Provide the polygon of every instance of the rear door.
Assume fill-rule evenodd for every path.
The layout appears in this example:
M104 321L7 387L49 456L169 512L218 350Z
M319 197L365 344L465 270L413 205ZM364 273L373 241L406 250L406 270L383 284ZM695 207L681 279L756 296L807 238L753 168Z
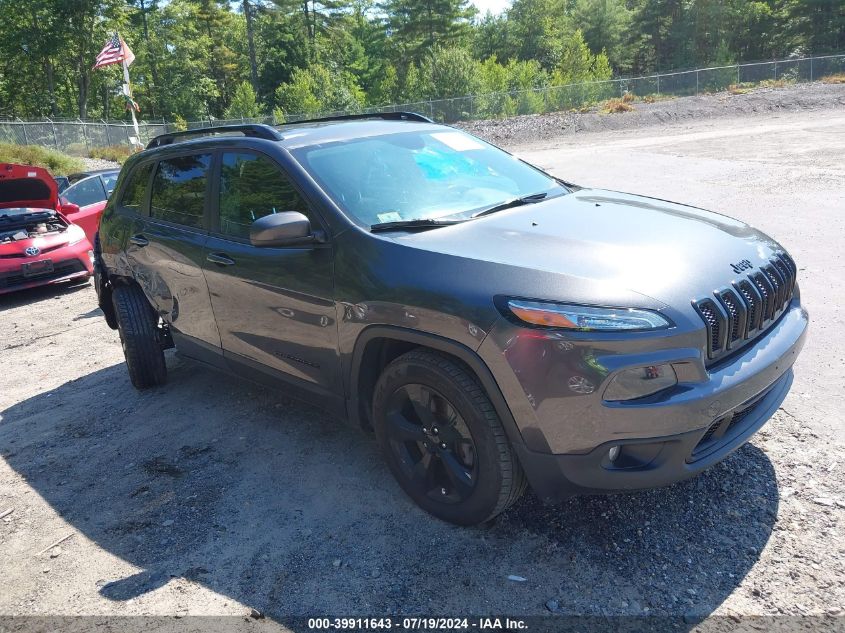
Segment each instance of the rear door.
M207 200L213 156L211 152L188 152L163 158L151 166L151 179L146 203L147 213L137 216L127 241L126 254L136 279L164 321L170 325L175 341L182 351L191 356L213 363L220 363L220 339L212 311L208 289L202 270L208 233Z
M341 394L337 341L336 313L333 300L333 252L330 243L302 245L294 247L253 247L249 241L250 224L256 219L275 212L298 211L308 216L314 229L323 229L322 223L280 166L266 155L250 150L221 151L212 208L216 209L206 250L205 273L225 355L231 362L270 374L281 373L292 382L311 391Z

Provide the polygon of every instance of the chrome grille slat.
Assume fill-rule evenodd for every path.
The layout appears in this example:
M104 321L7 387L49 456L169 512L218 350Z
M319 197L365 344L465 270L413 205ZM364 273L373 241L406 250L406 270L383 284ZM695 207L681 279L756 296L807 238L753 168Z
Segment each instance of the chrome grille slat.
M736 280L729 286L714 292L713 296L694 301L693 305L704 322L705 327L709 361L715 361L729 352L742 346L769 328L789 306L796 286L797 268L793 260L785 253L778 253L762 266L749 272L746 277Z

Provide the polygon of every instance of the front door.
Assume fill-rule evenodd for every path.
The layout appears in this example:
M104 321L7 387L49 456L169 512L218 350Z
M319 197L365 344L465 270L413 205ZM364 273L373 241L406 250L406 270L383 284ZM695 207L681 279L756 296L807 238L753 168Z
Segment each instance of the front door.
M206 245L204 269L225 356L235 363L271 374L280 372L292 382L311 391L341 394L336 315L333 299L333 252L330 244L314 244L292 247L254 247L248 240L252 221L269 214L284 211L299 211L309 217L314 228L321 228L319 220L278 165L264 154L238 150L221 153L216 207L219 211L212 223L212 233Z
M163 159L155 165L149 192L149 213L137 216L129 235L126 252L139 284L164 321L169 324L177 344L186 354L214 363L219 362L220 341L202 268L205 257L205 247L208 240L206 202L212 159L212 153L195 153Z

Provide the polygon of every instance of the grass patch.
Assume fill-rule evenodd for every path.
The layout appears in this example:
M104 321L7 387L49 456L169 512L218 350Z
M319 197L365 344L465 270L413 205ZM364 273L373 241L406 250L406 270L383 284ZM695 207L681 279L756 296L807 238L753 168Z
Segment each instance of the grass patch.
M746 94L752 91L756 84L750 83L743 83L737 84L735 83L728 86L728 92L735 95Z
M653 103L671 100L677 99L678 97L674 95L660 94L652 94L646 95L640 99L645 103Z
M601 112L607 114L628 112L635 109L631 102L633 99L633 95L630 96L630 99L626 100L629 95L625 95L624 97L610 99L604 102L601 109Z
M83 170L85 165L79 159L54 150L38 146L28 145L17 145L0 143L0 163L11 163L36 166L46 168L52 175L64 175Z
M821 79L822 82L828 84L845 84L845 73L841 73L837 74L831 75L825 77Z
M99 159L111 161L121 164L130 156L131 152L130 147L123 145L116 145L97 148L92 148L88 154L91 159Z

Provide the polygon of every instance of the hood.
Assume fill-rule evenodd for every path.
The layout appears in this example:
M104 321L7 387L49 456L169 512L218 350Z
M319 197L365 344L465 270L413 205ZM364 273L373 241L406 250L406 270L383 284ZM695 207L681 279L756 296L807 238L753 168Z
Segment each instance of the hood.
M769 237L741 222L722 215L683 205L650 198L602 190L584 189L571 194L497 213L455 226L403 235L394 239L407 245L448 254L563 275L592 283L606 296L611 288L635 292L666 304L678 305L706 295L740 277L735 269L763 266L780 246Z
M58 206L58 191L56 182L44 168L7 163L0 163L0 208L33 207L56 210Z

